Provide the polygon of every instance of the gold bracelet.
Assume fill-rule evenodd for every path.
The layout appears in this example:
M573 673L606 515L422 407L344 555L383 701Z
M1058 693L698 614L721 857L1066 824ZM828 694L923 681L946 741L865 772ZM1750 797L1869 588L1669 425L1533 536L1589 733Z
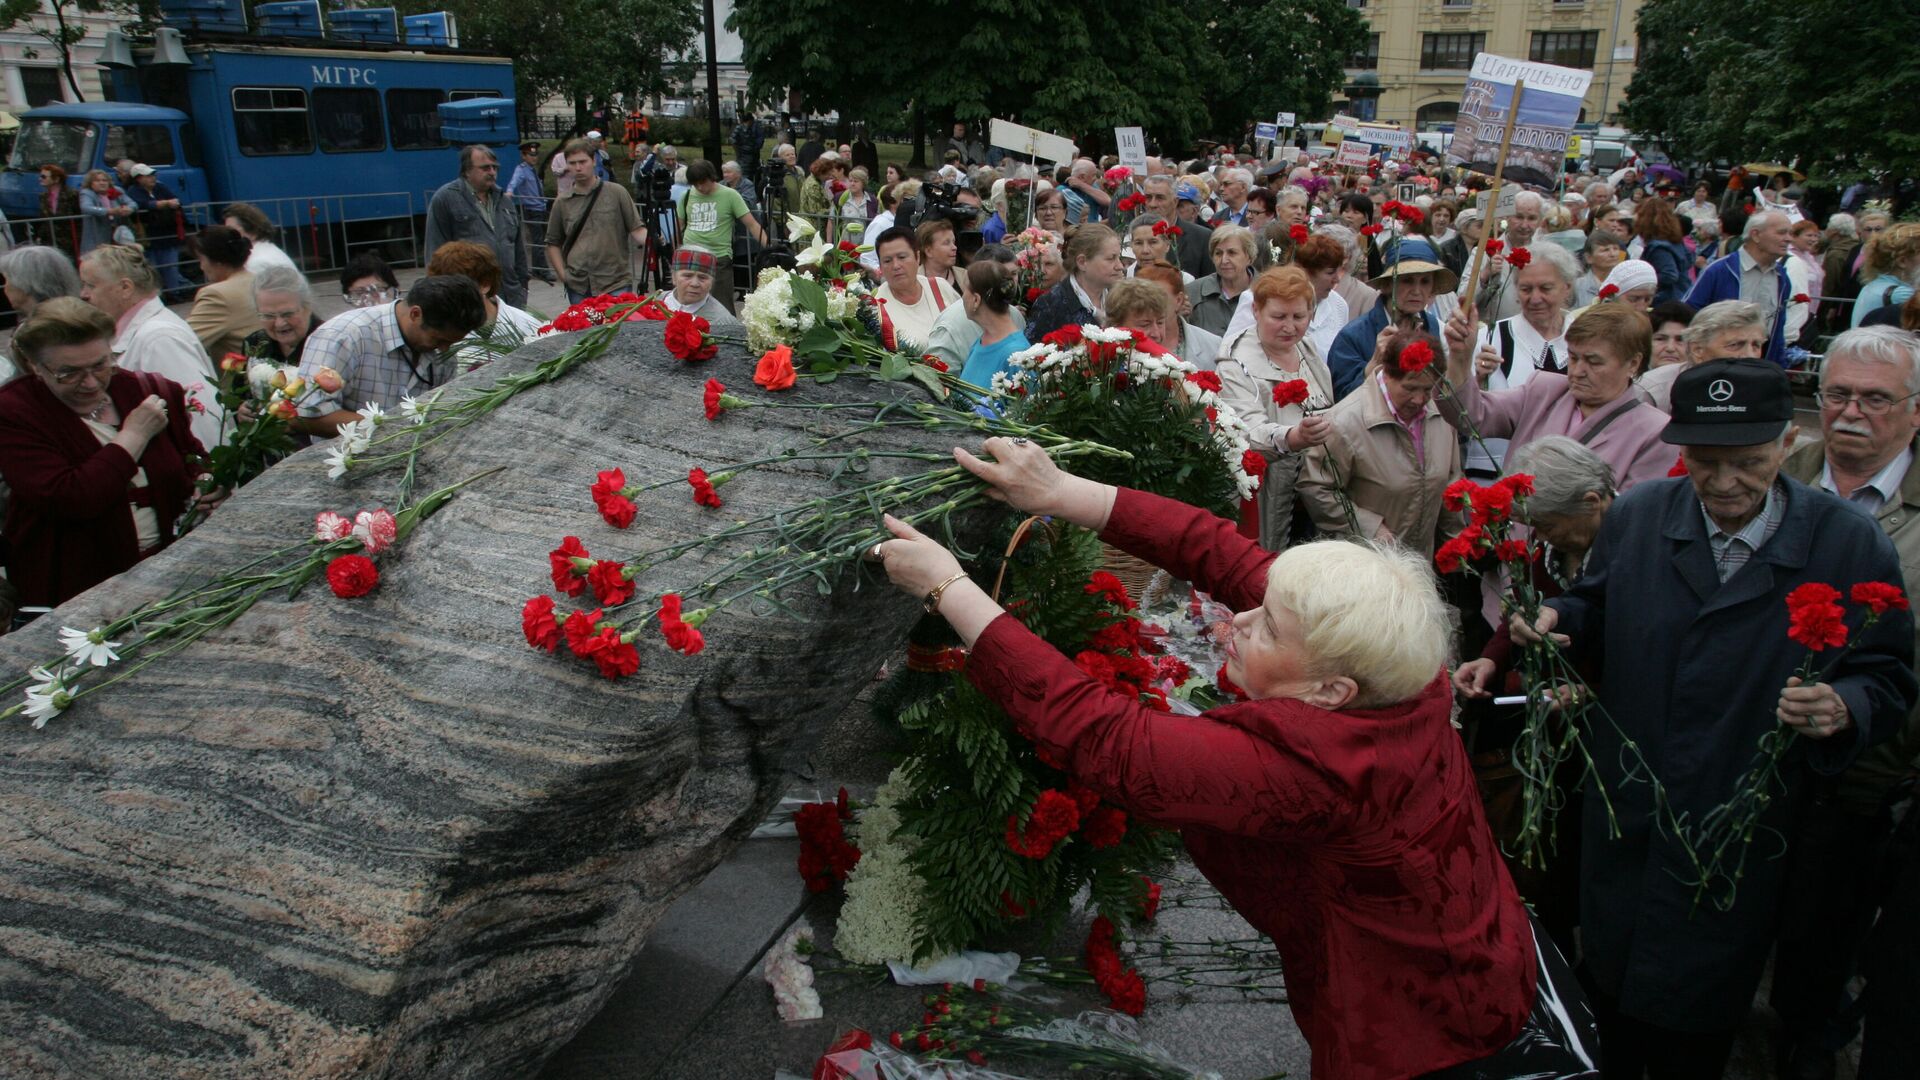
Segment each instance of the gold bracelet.
M951 576L934 587L927 595L924 602L924 610L928 613L937 613L940 601L945 590L954 583L967 577L966 573L962 571Z

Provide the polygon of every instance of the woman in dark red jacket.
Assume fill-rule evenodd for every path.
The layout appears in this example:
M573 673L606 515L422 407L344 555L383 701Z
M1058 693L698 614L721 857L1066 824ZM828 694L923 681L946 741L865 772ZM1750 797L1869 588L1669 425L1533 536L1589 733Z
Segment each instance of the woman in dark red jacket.
M182 387L162 377L116 370L111 349L115 323L98 309L73 298L56 298L42 303L12 339L13 354L22 374L0 390L0 473L11 492L4 527L7 572L25 606L56 606L170 544L173 524L195 495L194 482L201 471L186 459L204 452L191 433L189 408Z
M1104 540L1202 587L1236 609L1225 672L1253 699L1190 718L1153 712L1089 679L968 580L949 551L889 516L896 537L875 550L896 586L928 600L970 645L969 677L1079 781L1145 820L1178 827L1195 864L1250 923L1276 941L1293 1011L1313 1051L1314 1077L1365 1080L1411 1077L1594 1076L1589 1012L1549 940L1533 931L1488 830L1463 746L1450 723L1446 614L1424 559L1343 542L1301 545L1276 558L1239 535L1232 523L1180 503L1071 476L1025 441L988 440L989 463L958 449L955 457L1016 508L1098 530Z

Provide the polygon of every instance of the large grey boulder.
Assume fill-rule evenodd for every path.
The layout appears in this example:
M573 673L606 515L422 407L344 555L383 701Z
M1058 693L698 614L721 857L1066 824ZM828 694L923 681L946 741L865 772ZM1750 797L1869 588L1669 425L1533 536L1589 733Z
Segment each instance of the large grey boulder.
M750 391L751 358L729 346L712 362L689 366L665 353L658 324L630 324L606 354L554 384L532 390L421 455L422 493L499 464L381 561L382 584L366 598L339 600L318 580L293 602L268 597L236 624L33 730L18 716L0 734L0 1075L11 1077L501 1077L529 1075L595 1013L664 909L738 843L781 793L783 759L842 709L901 643L918 610L867 570L827 595L795 595L796 617L723 613L707 625L708 651L685 659L645 635L639 676L609 683L580 660L529 650L518 627L521 602L549 589L546 554L568 532L605 557L657 546L829 490L827 473L813 462L748 476L722 489L724 510L696 509L683 482L640 497L640 520L624 534L600 522L587 496L596 469L620 465L637 484L753 457L798 441L820 414L762 409L705 421L700 388L709 374ZM0 642L0 669L12 674L58 653L58 626L90 627L306 533L315 512L389 505L397 472L328 481L318 449L273 468L178 545ZM828 387L799 386L794 399L849 399L918 391L846 378ZM564 337L539 342L462 382L474 386L563 349ZM643 577L642 591L695 584L702 565L690 560Z

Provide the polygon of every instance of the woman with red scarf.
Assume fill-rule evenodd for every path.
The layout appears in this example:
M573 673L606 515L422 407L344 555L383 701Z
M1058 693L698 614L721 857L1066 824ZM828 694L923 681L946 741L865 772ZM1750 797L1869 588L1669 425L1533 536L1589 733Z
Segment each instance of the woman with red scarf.
M891 580L945 618L969 645L968 676L1077 781L1144 820L1179 828L1194 863L1250 923L1275 941L1286 974L1292 1009L1313 1051L1313 1077L1359 1080L1594 1076L1590 1015L1552 942L1530 924L1488 829L1464 748L1450 721L1447 617L1425 559L1347 542L1310 543L1274 556L1238 534L1233 524L1182 503L1071 476L1026 441L991 439L988 461L956 449L955 458L1016 509L1099 531L1103 540L1193 582L1236 609L1224 672L1250 699L1189 718L1154 712L1092 680L969 581L951 552L900 521L886 519L897 539L875 546Z

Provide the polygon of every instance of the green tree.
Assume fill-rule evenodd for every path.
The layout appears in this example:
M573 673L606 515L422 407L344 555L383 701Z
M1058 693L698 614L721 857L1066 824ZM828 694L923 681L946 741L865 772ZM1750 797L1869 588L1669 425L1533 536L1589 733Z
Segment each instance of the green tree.
M457 15L463 47L510 56L515 60L516 96L527 110L557 92L581 101L604 102L621 93L650 93L667 89L670 76L701 30L701 9L695 0L402 0L402 13L447 10Z
M1648 0L1638 16L1643 52L1623 105L1623 116L1634 129L1655 136L1680 160L1778 160L1837 178L1882 171L1908 176L1920 170L1920 55L1902 45L1920 38L1920 6L1905 0ZM1858 28L1859 34L1838 31L1840 27Z
M1344 81L1346 58L1366 48L1368 23L1343 0L1226 0L1209 6L1210 40L1221 61L1221 80L1208 95L1213 130L1225 138L1236 138L1249 121L1269 121L1279 112L1290 111L1305 119L1328 116L1333 93Z

